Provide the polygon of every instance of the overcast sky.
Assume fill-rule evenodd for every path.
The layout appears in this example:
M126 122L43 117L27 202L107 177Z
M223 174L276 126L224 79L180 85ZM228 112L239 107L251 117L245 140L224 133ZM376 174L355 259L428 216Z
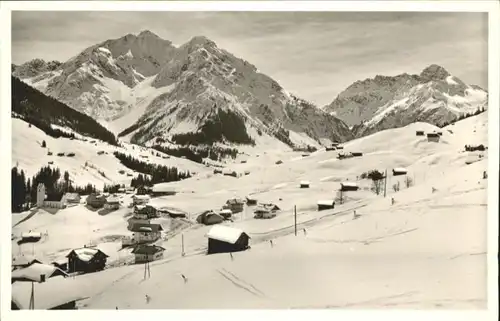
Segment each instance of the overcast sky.
M137 34L142 30L149 30L177 45L184 43L194 36L203 35L216 42L218 46L255 65L259 70L275 79L290 92L322 106L331 102L337 94L355 81L373 77L377 75L396 75L404 72L417 73L430 64L438 64L467 83L474 84L487 88L487 14L477 13L405 13L287 12L31 12L21 11L12 13L12 62L19 64L34 58L65 61L90 46L108 39L118 38L129 33Z

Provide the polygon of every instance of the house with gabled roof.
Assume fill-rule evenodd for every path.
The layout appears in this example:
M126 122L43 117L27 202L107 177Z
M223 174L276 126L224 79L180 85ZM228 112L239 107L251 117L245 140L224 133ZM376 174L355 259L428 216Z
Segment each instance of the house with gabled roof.
M133 233L133 237L134 243L142 243L153 242L161 238L161 232L164 230L161 224L154 224L134 223L131 229Z
M162 258L163 258L163 254L165 250L166 249L160 246L154 245L152 245L142 244L137 246L133 249L131 253L134 254L135 258L135 263L139 263L150 262L158 260Z
M30 266L13 271L11 275L11 282L13 283L17 281L25 281L42 282L42 276L45 280L52 277L59 276L67 277L69 275L62 270L52 265L40 263L34 263L30 265Z
M83 247L85 248L74 249L66 256L68 259L68 273L77 272L89 273L104 270L108 256L99 249L94 247Z

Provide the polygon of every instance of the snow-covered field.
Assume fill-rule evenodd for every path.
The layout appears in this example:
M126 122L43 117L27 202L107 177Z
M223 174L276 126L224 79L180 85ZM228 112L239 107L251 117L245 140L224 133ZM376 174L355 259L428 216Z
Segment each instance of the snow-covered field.
M402 128L383 131L345 144L343 152L364 152L362 157L337 160L335 151L317 151L304 158L300 153L263 150L246 158L246 163L235 163L229 167L240 172L251 171L248 175L237 178L213 174L208 171L187 180L166 184L177 191L177 195L152 199L152 203L178 208L187 212L192 222L202 210L220 209L228 198L251 196L261 202L273 202L282 209L274 219L254 220L251 206L235 216L233 223L223 223L243 229L251 238L251 249L239 253L205 255L209 226L183 224L184 230L169 234L168 240L159 242L166 250L163 260L151 263L151 278L144 279L144 265L128 265L109 268L101 272L60 280L51 280L37 285L36 300L39 304L65 293L64 288L78 289L80 295L89 297L78 304L84 309L209 308L406 308L483 309L487 307L486 262L487 180L483 179L483 172L487 169L488 153L463 153L465 144L487 144L488 112L440 129L428 124L416 123ZM129 252L117 252L119 241L111 241L110 235L128 235L126 219L131 210L123 208L104 217L79 205L53 214L40 211L12 229L15 235L31 230L49 233L38 244L19 247L13 242L13 256L35 254L43 260L52 260L66 256L71 248L90 243L98 245L114 262L130 256ZM101 178L80 170L76 162L92 161L118 176L119 164L108 147L109 155L96 156L96 150L105 148L78 141L62 145L41 136L33 126L25 137L13 135L13 144L34 144L25 150L14 147L13 156L22 168L38 169L48 156L36 141L44 138L54 154L76 144L83 149L72 159L53 156L55 166L71 169L76 180L86 184L89 180ZM338 190L342 181L356 181L362 189L344 194L345 204L336 204L333 210L317 211L316 201L338 197ZM361 174L373 169L388 170L387 196L377 195L370 190L371 181L358 178ZM414 134L416 130L444 132L440 142L434 144ZM391 176L394 167L406 167L414 185L407 189L403 178ZM25 293L27 284L16 282L13 286L13 295ZM297 209L298 234L294 236L294 205ZM28 126L21 121L13 120L14 133L21 132L16 126ZM310 189L299 189L302 179L311 182ZM398 181L402 189L396 192L392 188ZM353 220L353 210L361 217ZM181 255L182 239L186 255ZM189 280L184 282L181 273Z
M40 170L42 166L48 166L50 161L54 167L58 167L62 173L68 171L72 180L79 186L90 184L96 185L97 188L102 188L104 184L129 184L132 178L139 174L122 165L118 159L112 153L116 151L130 155L139 160L167 166L174 166L183 171L202 173L208 170L205 166L182 158L171 157L167 159L156 156L157 151L125 143L123 148L110 145L104 142L91 138L85 137L87 141L64 138L55 139L47 135L42 131L34 126L29 127L28 123L18 119L12 119L12 164L22 170L30 178ZM74 157L67 157L67 153L75 153ZM40 146L45 139L46 149ZM65 153L65 156L58 157L57 153ZM120 170L124 170L126 174L119 174ZM99 156L100 151L105 152ZM48 155L49 150L53 155ZM127 177L127 173L133 175ZM147 159L142 157L147 155ZM104 176L98 172L104 173Z

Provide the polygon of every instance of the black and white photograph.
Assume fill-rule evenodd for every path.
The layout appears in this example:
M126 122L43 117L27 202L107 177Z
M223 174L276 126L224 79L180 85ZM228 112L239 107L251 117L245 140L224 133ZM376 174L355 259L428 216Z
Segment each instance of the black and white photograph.
M491 317L498 305L497 260L498 218L498 40L497 1L458 1L457 9L443 1L428 1L425 8L417 11L418 2L376 4L363 11L351 2L336 1L302 3L304 7L285 1L227 2L160 1L148 3L125 1L48 2L42 4L2 3L2 150L2 170L12 179L2 194L2 316L17 321L16 310L275 310L480 311Z

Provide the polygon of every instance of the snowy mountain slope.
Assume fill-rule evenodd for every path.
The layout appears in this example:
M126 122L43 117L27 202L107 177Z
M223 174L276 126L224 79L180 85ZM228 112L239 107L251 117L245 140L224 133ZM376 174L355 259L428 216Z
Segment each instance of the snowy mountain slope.
M122 170L136 177L139 173L133 171L123 166L112 152L117 151L131 155L138 159L145 161L140 155L147 156L150 163L177 167L182 171L201 173L208 170L205 166L187 160L173 157L166 159L151 155L152 150L127 144L119 147L88 137L76 135L81 139L72 140L64 137L56 138L47 135L42 131L34 126L29 127L28 123L19 119L12 119L12 163L24 171L31 178L41 167L46 166L51 162L63 172L68 171L70 175L70 179L80 186L90 183L101 189L104 184L129 184L132 177L118 173ZM74 157L65 156L70 152L75 153ZM58 158L57 153L64 153L66 155ZM42 141L46 142L46 148L41 147ZM108 154L98 155L102 151ZM49 151L54 154L48 155ZM154 151L155 156L158 151Z
M415 130L433 131L439 128L426 123L416 123L402 128L385 130L347 143L344 151L359 151L365 154L361 157L343 160L335 160L336 152L317 151L304 158L298 153L277 151L247 158L247 162L228 167L238 171L248 170L251 174L238 178L209 174L200 175L188 180L165 184L180 192L174 196L155 198L151 203L178 208L188 212L192 221L201 210L220 208L229 197L251 195L262 202L274 202L282 208L277 217L270 220L255 220L250 207L234 217L234 223L224 223L244 229L251 237L251 250L233 254L234 260L227 254L204 255L209 227L193 224L161 244L167 249L163 260L151 263L151 278L143 280L144 267L135 265L114 268L57 283L57 288L49 286L51 280L37 287L37 303L60 293L66 287L77 288L90 299L82 302L82 308L98 309L171 308L486 308L486 226L487 180L482 179L483 171L487 169L487 151L481 159L477 153L463 152L463 144L487 143L487 126L488 116L487 112L441 129L444 133L439 143L427 142L425 137L415 136ZM405 166L415 184L409 188L404 187L404 178L388 175L387 197L378 196L369 190L370 180L358 180L361 191L344 193L345 204L336 204L336 209L316 212L317 200L338 197L339 181L356 181L356 176L373 169L382 170ZM110 229L106 233L119 234L118 227L123 217L121 211L112 221L102 224L104 231L109 222ZM79 220L67 214L64 229L83 229ZM52 245L44 248L44 254L59 253L64 242L53 241ZM62 223L51 222L44 227L56 239ZM293 205L297 206L298 236L293 235ZM310 189L299 189L298 184L303 179L311 181ZM29 228L31 219L17 226L19 232ZM13 293L24 293L23 284L13 285ZM33 249L19 249L13 244L13 253L27 252ZM85 213L94 220L99 226L97 213ZM401 190L396 192L391 188L397 182L401 182ZM464 162L474 156L477 161L469 165ZM185 245L186 257L181 256L181 243ZM353 221L353 210L362 216ZM280 166L273 163L278 159L284 160ZM187 284L181 279L181 273L188 278ZM109 244L109 255L116 256ZM144 298L147 294L152 299L147 303ZM76 206L73 211L84 210ZM85 242L83 232L80 242Z
M343 92L329 105L324 107L325 111L331 112L336 116L353 126L354 134L358 137L374 133L383 129L401 127L417 121L439 125L447 123L456 119L461 115L477 111L480 108L487 108L487 92L479 87L466 84L458 78L453 76L441 66L431 65L423 70L420 75L414 75L404 74L393 77L379 76L354 83Z
M219 142L243 144L253 144L257 136L266 135L279 140L290 146L309 144L316 146L333 140L344 141L353 137L343 122L308 103L289 94L276 81L261 73L251 64L230 54L205 37L197 36L178 48L148 31L136 35L130 35L101 43L86 49L51 72L41 70L36 75L19 73L25 82L108 125L134 142L144 144L156 138L175 139L177 133L181 145L206 143L211 144L214 139ZM230 124L239 122L237 137L228 133L237 131ZM15 69L19 70L25 68L23 64ZM221 134L213 128L222 128ZM250 137L248 132L259 133ZM227 119L220 114L229 115ZM181 134L195 134L186 136Z

